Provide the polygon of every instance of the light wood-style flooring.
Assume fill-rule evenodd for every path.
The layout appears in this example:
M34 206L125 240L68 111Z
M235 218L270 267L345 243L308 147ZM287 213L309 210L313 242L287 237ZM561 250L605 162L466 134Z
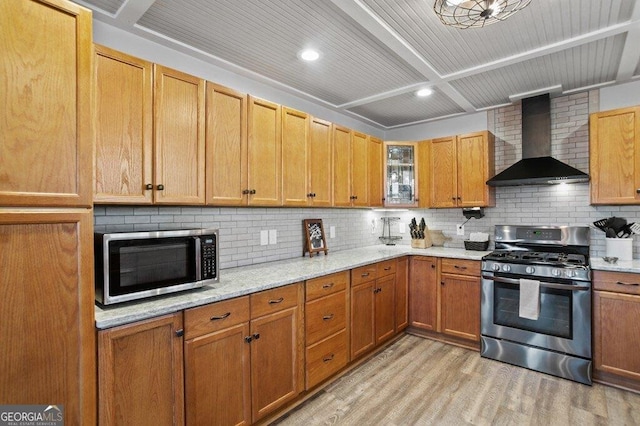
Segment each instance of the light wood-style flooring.
M294 425L466 425L640 425L640 395L599 384L588 386L480 357L476 352L407 334L385 350L324 389L320 393L274 423L279 426Z

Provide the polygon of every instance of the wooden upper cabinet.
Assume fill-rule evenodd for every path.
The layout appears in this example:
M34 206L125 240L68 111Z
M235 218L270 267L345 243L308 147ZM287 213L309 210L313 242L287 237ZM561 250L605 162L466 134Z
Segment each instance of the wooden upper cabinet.
M640 204L640 107L631 107L592 114L590 118L590 150L591 204Z
M494 135L487 131L473 133L451 137L435 139L431 141L430 152L430 161L431 207L449 208L454 207L495 206L495 189L485 184L487 180L492 177L495 171L494 162Z
M365 207L369 205L368 196L368 166L369 158L368 154L369 142L369 136L358 132L352 132L351 157L351 169L352 173L351 180L352 196L352 206Z
M371 136L368 149L368 156L369 160L368 165L368 175L369 205L372 207L382 207L384 203L383 186L383 144L382 140Z
M288 108L282 107L282 193L283 205L288 206L305 206L309 204L312 198L309 188L308 170L309 160L309 128L310 118L308 114Z
M150 204L153 200L153 191L146 185L152 185L153 137L153 64L149 62L96 44L95 49L95 113L96 117L94 203L117 203Z
M486 184L487 180L495 174L494 157L494 134L486 131L457 136L457 143L457 207L495 206L495 190Z
M333 168L332 159L333 150L332 125L330 122L318 119L314 117L310 122L308 156L309 184L310 191L313 195L311 198L311 205L315 207L329 207L333 204L332 177Z
M351 206L351 163L350 159L351 147L351 130L334 124L333 129L333 192L334 206L339 207L347 207Z
M248 173L249 205L278 206L282 204L281 185L281 172L282 166L281 153L281 109L280 105L249 96L248 137Z
M206 203L212 205L238 206L247 204L247 194L242 192L248 188L247 177L247 107L248 99L247 94L239 92L208 82L206 86Z
M3 107L0 127L0 206L92 206L92 192L93 116L91 107L92 91L92 18L89 10L66 1L1 1L0 6L0 39L3 43L0 58L0 103Z
M205 198L205 83L202 79L174 70L156 64L154 80L155 92L155 171L155 202L167 204L204 204Z
M431 207L441 207L448 208L457 206L457 186L456 141L456 137L448 137L435 139L431 141L430 163L431 203Z
M422 164L424 166L417 169L417 175L418 183L417 187L418 207L422 208L426 208L430 207L432 203L431 198L431 178L430 167L431 163L430 159L431 145L431 141L425 140L416 144L417 152L418 164Z

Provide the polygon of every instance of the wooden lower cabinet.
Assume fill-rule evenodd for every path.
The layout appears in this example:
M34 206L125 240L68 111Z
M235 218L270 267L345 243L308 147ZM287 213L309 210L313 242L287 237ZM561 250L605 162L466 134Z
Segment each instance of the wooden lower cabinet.
M351 343L350 352L352 360L372 349L395 334L395 313L396 259L358 268L351 270L352 287L351 292L351 316L350 327Z
M182 312L97 332L98 334L99 425L110 425L180 425L184 423L184 417Z
M438 331L438 326L437 322L438 314L438 288L437 259L432 257L413 256L410 261L409 282L409 308L410 326L429 331Z
M0 404L64 404L65 424L74 425L95 424L96 418L95 388L96 384L93 275L93 215L90 209L11 210L0 208L0 344L2 351L0 366Z
M480 262L469 260L423 257L415 257L411 258L410 277L410 323L412 328L434 337L461 343L477 349L480 339L480 297L481 293L480 272Z
M593 377L595 381L640 391L640 324L640 274L594 271L593 278L594 291L593 296L593 358L594 366Z
M249 296L239 298L191 309L185 311L185 343L184 347L185 367L185 389L186 425L251 425L250 343L245 339L250 336L249 319Z

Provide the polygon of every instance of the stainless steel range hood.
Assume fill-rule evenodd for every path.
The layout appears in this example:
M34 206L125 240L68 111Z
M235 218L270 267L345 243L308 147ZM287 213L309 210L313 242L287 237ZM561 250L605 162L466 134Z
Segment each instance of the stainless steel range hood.
M551 134L550 103L549 94L522 99L522 159L490 179L486 183L492 186L541 185L563 183L581 183L589 181L589 176L583 172L550 156L551 152Z

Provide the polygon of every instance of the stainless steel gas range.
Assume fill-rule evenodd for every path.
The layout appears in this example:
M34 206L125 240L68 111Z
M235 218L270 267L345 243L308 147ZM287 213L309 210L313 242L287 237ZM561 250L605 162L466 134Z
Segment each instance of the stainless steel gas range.
M495 228L495 251L485 256L482 261L481 356L490 358L591 385L592 352L591 347L591 272L589 266L589 228L573 226L514 226L500 225Z

